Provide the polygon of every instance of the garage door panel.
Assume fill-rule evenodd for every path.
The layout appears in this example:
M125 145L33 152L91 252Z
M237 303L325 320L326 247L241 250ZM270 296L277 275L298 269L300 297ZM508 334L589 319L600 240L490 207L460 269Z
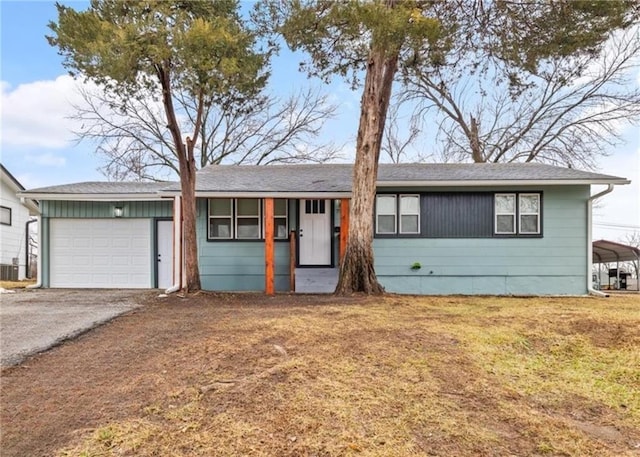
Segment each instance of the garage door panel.
M151 225L149 219L52 219L50 226L51 251L50 266L50 287L121 288L151 288Z

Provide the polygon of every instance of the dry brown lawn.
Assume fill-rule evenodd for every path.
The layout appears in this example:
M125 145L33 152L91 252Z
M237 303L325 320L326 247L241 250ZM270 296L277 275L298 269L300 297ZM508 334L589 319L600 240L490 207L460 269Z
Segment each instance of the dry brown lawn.
M533 298L389 296L378 298L284 295L273 297L250 294L201 294L185 299L175 296L163 299L145 296L148 306L2 373L2 456L428 456L639 456L640 450L640 297L631 295L608 298Z
M27 279L29 280L13 281L0 281L0 288L3 288L8 290L11 289L19 289L24 288L30 285L35 284L36 280Z

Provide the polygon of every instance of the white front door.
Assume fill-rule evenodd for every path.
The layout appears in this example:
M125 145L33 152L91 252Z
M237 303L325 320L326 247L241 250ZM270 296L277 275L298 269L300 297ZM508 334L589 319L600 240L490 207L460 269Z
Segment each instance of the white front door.
M173 222L170 220L159 220L157 223L156 255L157 269L157 287L163 289L171 287L173 283L173 257L172 253L173 249Z
M299 254L299 264L302 266L331 266L331 200L300 200Z

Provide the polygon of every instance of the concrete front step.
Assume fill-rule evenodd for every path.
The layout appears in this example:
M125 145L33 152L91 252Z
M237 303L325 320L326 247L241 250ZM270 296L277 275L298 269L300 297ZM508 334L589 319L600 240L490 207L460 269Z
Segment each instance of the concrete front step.
M338 281L338 268L297 268L295 274L295 291L298 293L333 293Z

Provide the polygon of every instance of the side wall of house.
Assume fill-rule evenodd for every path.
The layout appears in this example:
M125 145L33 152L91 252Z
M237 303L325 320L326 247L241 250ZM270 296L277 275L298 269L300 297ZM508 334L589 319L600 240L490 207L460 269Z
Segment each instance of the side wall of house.
M26 247L26 223L29 219L29 211L20 201L12 188L3 181L0 191L0 206L10 209L11 219L10 225L4 224L0 224L0 263L5 268L15 268L14 259L17 259L18 279L24 279L26 276L25 271L26 259L25 253Z
M375 266L379 280L389 292L420 294L479 294L506 295L586 294L587 250L586 204L590 191L589 186L557 186L540 188L476 189L480 191L542 191L542 236L538 237L418 238L376 238L374 242ZM411 266L417 262L421 264L421 269L412 270Z
M265 291L265 245L263 240L248 241L234 240L224 241L220 240L212 241L207 240L207 199L198 199L197 208L197 232L200 274L202 288L206 290L219 291ZM275 244L275 285L276 291L289 291L289 243L285 240L277 240ZM289 229L293 229L295 221L295 205L290 200L289 205Z
M114 207L121 207L123 211L122 219L148 219L151 229L151 233L155 233L155 220L159 218L170 219L173 215L173 204L172 200L162 201L117 201L109 202L87 201L52 201L44 200L40 202L42 222L42 232L41 239L43 256L42 263L42 282L44 287L50 287L50 257L51 253L50 236L50 220L59 218L70 219L114 219ZM152 256L149 261L155 262L155 246L151 246Z

